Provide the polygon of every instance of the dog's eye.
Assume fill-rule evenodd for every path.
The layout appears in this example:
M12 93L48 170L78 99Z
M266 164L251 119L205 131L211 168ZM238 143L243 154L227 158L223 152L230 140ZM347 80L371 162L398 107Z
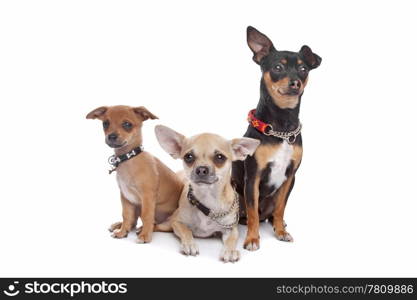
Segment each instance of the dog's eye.
M127 130L131 129L133 125L132 124L132 123L126 121L122 123L123 128Z
M215 160L220 161L218 162L222 162L226 160L226 157L222 154L216 154L215 156Z
M187 153L184 157L184 161L187 163L192 163L195 159L194 155L191 153Z
M306 67L304 66L300 66L299 68L299 72L304 73L306 73L308 71Z
M110 123L108 120L104 120L106 121L103 121L103 128L106 129L109 127Z
M283 65L279 64L274 67L274 71L279 73L280 72L284 71L284 69Z

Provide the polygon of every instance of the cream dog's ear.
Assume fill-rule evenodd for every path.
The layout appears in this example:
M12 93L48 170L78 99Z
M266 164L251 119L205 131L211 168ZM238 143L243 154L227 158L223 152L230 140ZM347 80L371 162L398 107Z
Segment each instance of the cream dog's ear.
M95 109L86 115L86 119L99 119L103 117L103 116L106 112L108 108L109 107L103 106Z
M249 138L247 138L243 137L245 138L240 138L234 139L230 141L232 149L233 156L233 160L245 160L248 155L252 155L260 144L260 140Z
M157 125L155 128L155 133L158 141L162 148L175 159L180 158L183 143L185 139L185 136L165 126L161 125Z

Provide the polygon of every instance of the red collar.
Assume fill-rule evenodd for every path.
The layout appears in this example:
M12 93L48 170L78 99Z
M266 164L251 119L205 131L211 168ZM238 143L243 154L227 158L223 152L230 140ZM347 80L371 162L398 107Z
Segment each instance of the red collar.
M264 134L268 132L272 129L272 126L269 124L265 123L262 121L256 118L255 115L256 109L252 109L254 110L249 111L248 116L248 122L255 128L259 131Z
M254 109L249 112L248 117L248 121L251 125L252 126L260 132L267 136L273 136L282 139L286 141L290 144L293 144L296 140L298 135L300 135L302 127L301 123L299 121L297 128L294 130L287 132L284 131L282 132L275 131L272 125L270 124L265 123L262 121L256 118L255 115L256 109Z

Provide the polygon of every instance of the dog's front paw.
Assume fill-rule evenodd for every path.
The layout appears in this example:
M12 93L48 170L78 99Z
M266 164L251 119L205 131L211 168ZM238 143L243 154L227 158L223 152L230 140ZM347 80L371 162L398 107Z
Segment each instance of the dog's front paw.
M260 247L260 243L259 238L260 237L256 238L247 237L244 243L244 248L247 250L251 251L255 251L259 249Z
M181 253L182 253L187 256L191 255L192 256L196 256L199 254L199 250L197 245L194 241L186 243L186 242L181 243Z
M108 229L110 232L114 232L116 229L120 229L122 225L122 222L115 222L117 223L113 223Z
M294 241L292 236L287 232L284 230L278 230L280 231L276 231L275 234L278 240L281 241L288 242L292 242Z
M240 258L240 253L238 250L234 249L223 249L220 256L220 260L221 260L226 263L227 262L231 262L233 263L239 260Z
M138 236L137 243L142 244L146 243L150 243L152 239L152 233L145 233L141 231L140 230L140 234Z
M122 229L115 229L112 234L111 236L114 238L119 238L117 239L124 238L128 235L128 232L126 230Z
M143 226L141 226L136 229L136 234L138 235L142 232Z

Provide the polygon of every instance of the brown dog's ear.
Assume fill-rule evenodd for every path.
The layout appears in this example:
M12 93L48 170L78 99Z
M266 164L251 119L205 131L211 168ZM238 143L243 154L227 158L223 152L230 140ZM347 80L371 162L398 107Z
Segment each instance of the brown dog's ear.
M145 120L152 119L158 119L158 117L156 116L143 106L139 106L141 107L134 107L133 110L135 113L137 115L145 121Z
M95 109L89 113L87 114L86 119L94 119L102 117L106 112L108 108L106 106L102 106Z
M260 140L249 138L247 138L243 137L245 138L240 138L234 139L230 141L232 149L233 157L233 161L238 160L245 160L248 155L252 155L260 144Z
M185 136L165 126L161 125L157 125L155 128L155 133L158 141L162 148L175 159L180 158L183 143L185 139Z
M271 49L274 47L271 41L267 36L260 32L256 29L254 27L248 26L247 29L247 42L249 47L252 51L254 54L253 59L256 63L260 64L261 60L270 53Z
M321 57L314 53L312 51L307 45L303 45L299 52L299 53L303 59L309 67L311 69L317 68L321 63Z

